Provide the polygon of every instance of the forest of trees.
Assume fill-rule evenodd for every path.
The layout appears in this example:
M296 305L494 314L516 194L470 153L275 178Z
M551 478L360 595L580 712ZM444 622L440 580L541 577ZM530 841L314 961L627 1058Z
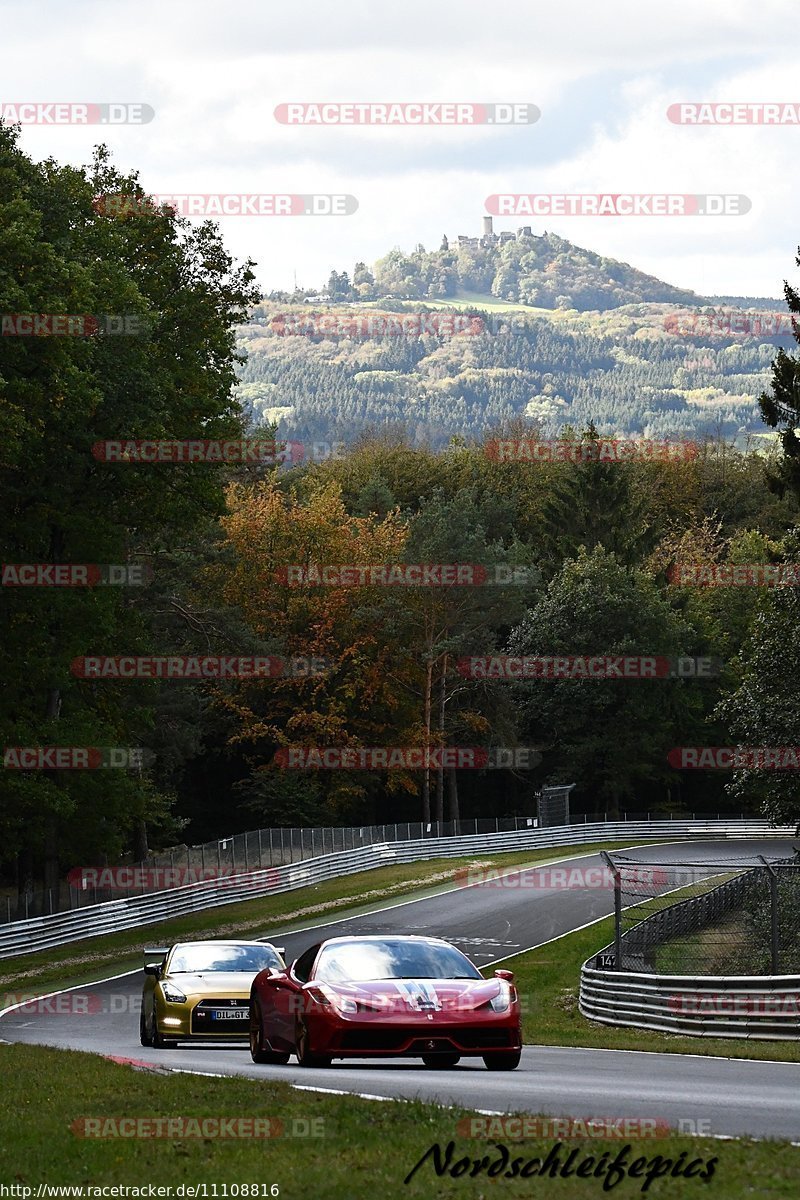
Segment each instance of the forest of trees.
M623 433L654 437L701 437L720 434L742 446L763 430L756 399L768 383L770 365L778 347L792 344L788 319L770 336L759 333L753 319L744 333L726 327L725 319L698 308L696 325L685 314L692 311L667 305L637 304L595 313L488 313L471 304L463 312L475 318L475 332L400 334L391 331L388 301L380 305L383 323L378 334L351 336L345 331L349 314L365 322L372 311L337 305L327 310L270 301L258 305L238 334L238 345L246 354L238 395L254 422L275 420L281 438L354 440L365 427L403 429L411 444L444 447L453 436L478 437L519 417L537 423L545 436L554 436L563 425L595 424L601 434ZM323 322L332 315L341 320L343 332L330 331ZM306 330L291 335L285 329Z
M363 262L356 263L351 280L346 272L331 272L327 292L332 300L418 299L435 300L455 297L464 291L483 293L499 300L544 308L605 309L638 302L698 304L701 300L692 290L675 288L626 264L580 247L554 234L546 232L540 235L523 233L508 241L481 239L478 245L444 239L440 249L428 252L419 244L410 255L396 248L378 260L371 272Z
M670 581L675 563L792 563L800 557L798 359L768 346L721 347L734 378L771 382L762 417L779 437L768 454L744 452L723 436L702 439L698 456L675 462L498 463L487 442L501 430L535 437L544 423L526 407L532 397L570 400L571 437L591 441L612 427L657 437L687 432L676 409L674 425L614 373L630 365L614 339L542 322L479 339L398 338L333 346L310 368L309 339L271 336L249 265L232 263L211 224L194 227L167 209L106 215L91 204L95 194L140 191L136 177L121 177L101 150L89 172L30 162L8 129L0 128L0 304L3 312L134 313L142 318L137 337L0 338L0 469L4 563L144 563L153 572L149 587L4 588L0 627L3 686L0 712L3 746L144 746L151 754L142 771L4 770L0 829L0 869L6 882L52 881L70 867L260 826L368 823L435 817L529 815L542 783L575 781L574 807L586 813L763 811L775 818L799 814L791 772L678 771L666 758L674 746L800 745L800 700L796 689L798 595L796 587L687 587ZM261 372L277 408L303 404L316 415L293 436L348 437L345 455L290 464L103 463L91 451L103 438L236 439L254 431L245 389ZM499 682L464 677L460 657L505 654L710 656L722 660L722 673L704 680ZM542 760L533 770L285 770L279 753L287 748L422 746L539 746ZM324 660L322 674L204 682L87 680L71 669L76 657L93 654L268 655ZM287 586L282 569L327 564L443 563L534 568L512 585L471 587ZM654 394L676 367L673 342L634 337L638 372ZM423 374L429 398L412 425L392 389ZM237 329L256 343L246 365L236 359ZM359 355L364 373L388 378L364 384L351 371ZM393 424L375 415L382 395Z

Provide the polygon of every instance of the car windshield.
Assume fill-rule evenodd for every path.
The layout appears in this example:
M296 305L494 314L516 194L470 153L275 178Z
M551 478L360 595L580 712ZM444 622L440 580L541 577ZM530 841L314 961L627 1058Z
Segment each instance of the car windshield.
M170 961L168 970L170 974L220 971L233 972L249 972L256 973L268 967L283 968L279 957L273 948L267 945L185 945L177 947Z
M314 975L315 980L331 983L351 981L372 981L386 979L482 979L479 971L459 950L450 945L392 939L369 941L350 941L331 944L322 950Z

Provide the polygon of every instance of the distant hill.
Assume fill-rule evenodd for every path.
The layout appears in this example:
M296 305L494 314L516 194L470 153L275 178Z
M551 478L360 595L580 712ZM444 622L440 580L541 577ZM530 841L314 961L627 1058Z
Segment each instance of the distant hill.
M377 261L372 270L359 262L350 275L345 271L331 273L325 293L329 298L342 301L397 300L442 300L474 292L503 301L548 309L604 310L633 303L667 303L693 305L714 302L741 303L744 297L704 298L690 290L679 288L640 271L626 263L594 253L552 233L535 234L530 227L495 233L488 217L485 234L479 238L461 235L451 240L444 236L440 249L429 251L419 245L410 255L396 248ZM781 302L760 297L754 306L767 306Z
M765 434L756 399L768 385L776 346L795 347L784 301L761 297L702 297L547 233L491 233L479 239L462 237L437 250L391 251L370 268L359 262L351 273L333 271L324 292L316 295L272 293L239 331L239 348L248 351L238 394L255 423L277 422L279 437L350 442L367 428L402 430L411 442L444 445L454 436L476 438L523 419L553 437L567 424L580 427L593 420L600 433L672 438L722 434L738 439ZM746 314L748 309L783 314L777 318ZM453 309L466 315L454 323Z

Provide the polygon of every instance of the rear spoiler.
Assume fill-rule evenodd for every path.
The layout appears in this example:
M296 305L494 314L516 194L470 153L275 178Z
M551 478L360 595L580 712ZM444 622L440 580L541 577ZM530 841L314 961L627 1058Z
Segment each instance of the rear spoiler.
M143 955L146 962L151 961L163 961L163 960L169 952L169 947L151 947L149 948L144 948Z
M285 960L285 956L286 952L285 947L277 946L272 946L278 954Z

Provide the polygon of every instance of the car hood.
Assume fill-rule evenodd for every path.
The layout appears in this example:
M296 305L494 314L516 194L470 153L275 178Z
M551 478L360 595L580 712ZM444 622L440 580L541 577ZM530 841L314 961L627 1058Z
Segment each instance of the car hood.
M252 982L257 971L238 972L210 971L199 973L177 973L168 975L163 982L167 982L186 995L195 994L210 996L249 997Z
M324 985L341 996L353 1000L363 1009L388 1012L465 1011L480 1007L499 994L506 986L498 980L439 980L391 979L329 985Z

